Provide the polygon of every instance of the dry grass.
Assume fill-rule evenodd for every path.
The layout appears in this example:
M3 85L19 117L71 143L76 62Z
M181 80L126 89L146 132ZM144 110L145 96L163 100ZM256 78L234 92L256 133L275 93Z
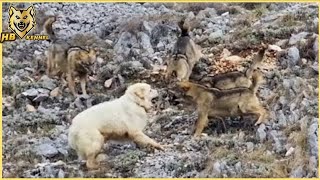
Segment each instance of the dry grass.
M263 15L267 13L268 10L267 9L264 5L262 5L257 8L253 10L253 15L256 19L260 19Z
M308 159L308 144L307 140L308 136L307 123L307 119L303 119L300 125L301 126L295 125L290 126L284 130L285 135L289 136L288 141L289 139L289 143L293 144L295 149L294 153L288 157L284 159L277 161L273 162L271 167L271 171L274 177L278 178L282 178L289 177L292 171L293 170L301 166L302 166L303 169L307 169Z

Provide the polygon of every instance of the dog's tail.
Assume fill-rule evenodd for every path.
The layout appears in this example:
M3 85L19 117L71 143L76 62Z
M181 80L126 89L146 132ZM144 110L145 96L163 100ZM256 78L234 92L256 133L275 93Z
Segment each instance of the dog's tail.
M185 36L189 36L189 28L185 26L185 19L182 19L178 24L178 25L181 30L181 37Z
M262 72L256 71L254 71L252 75L252 84L249 88L254 94L256 93L260 85L261 84L262 84L264 80L263 81L263 77L261 73Z
M56 16L49 16L45 21L43 27L44 31L48 36L49 34L49 40L51 41L55 41L57 39L52 27L52 25L56 20Z
M260 65L262 61L267 47L265 46L263 46L263 48L259 50L257 54L254 58L252 62L252 65L247 69L246 74L245 72L246 77L250 78L253 74L254 70Z

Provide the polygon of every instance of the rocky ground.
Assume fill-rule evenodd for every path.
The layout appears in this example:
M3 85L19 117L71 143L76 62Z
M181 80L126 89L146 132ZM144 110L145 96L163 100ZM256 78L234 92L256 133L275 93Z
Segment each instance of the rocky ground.
M96 65L96 76L91 78L88 85L89 97L73 98L67 89L59 90L60 82L56 79L50 79L44 74L45 62L45 52L49 45L48 41L33 41L19 40L3 43L2 113L3 117L3 177L190 177L318 177L318 5L310 3L281 3L255 4L251 3L215 4L135 3L35 3L37 19L41 19L41 11L48 15L57 13L61 16L53 26L57 36L74 44L99 48L99 55ZM254 127L254 120L225 119L226 128L222 128L222 122L212 120L204 132L208 135L199 139L192 138L192 131L197 115L193 106L184 103L183 99L173 86L163 81L164 62L180 31L175 22L185 15L192 28L191 36L203 49L203 53L208 57L195 66L192 79L197 80L202 77L236 69L243 70L248 64L260 43L270 44L262 69L266 81L257 94L271 114L269 123ZM87 171L83 162L78 162L75 152L68 147L67 142L68 127L72 118L78 113L95 104L122 96L127 85L134 82L148 82L161 93L151 117L152 121L145 130L146 134L163 144L174 144L162 152L139 147L130 142L125 143L113 142L107 143L104 150L108 156L99 171ZM3 4L3 31L7 30L8 4Z

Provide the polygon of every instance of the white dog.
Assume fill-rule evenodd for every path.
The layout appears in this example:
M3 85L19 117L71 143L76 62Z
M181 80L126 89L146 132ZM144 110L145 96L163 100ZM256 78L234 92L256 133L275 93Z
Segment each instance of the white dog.
M150 85L145 83L137 83L128 87L124 95L117 99L99 104L91 107L80 113L72 120L72 124L69 130L68 139L70 147L76 150L80 159L87 160L86 165L89 169L95 169L99 167L99 164L96 158L101 151L106 140L124 140L129 139L140 145L150 145L157 149L163 150L163 146L147 136L143 132L148 120L147 113L152 107L152 99L158 96L157 91L152 89Z

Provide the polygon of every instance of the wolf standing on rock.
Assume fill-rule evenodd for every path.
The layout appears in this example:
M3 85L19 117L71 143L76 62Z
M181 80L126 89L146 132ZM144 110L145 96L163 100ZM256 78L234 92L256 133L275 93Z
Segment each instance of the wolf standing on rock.
M168 60L168 66L167 71L165 77L167 80L175 71L178 81L185 80L189 80L193 68L196 63L200 59L202 55L200 46L194 43L189 34L189 29L191 29L184 24L186 24L184 20L181 20L178 24L181 30L181 34L176 43L174 47L173 52L170 56Z
M77 75L80 79L81 89L83 94L87 96L86 87L86 83L88 76L93 73L93 66L96 60L96 54L95 50L91 49L89 50L82 47L77 46L73 46L62 40L57 39L52 29L52 25L56 20L50 17L44 24L44 31L51 35L54 38L52 44L48 49L47 66L47 75L50 76L55 75L59 75L61 80L64 82L64 78L66 77L68 83L69 89L74 96L79 96L75 89L75 78Z

